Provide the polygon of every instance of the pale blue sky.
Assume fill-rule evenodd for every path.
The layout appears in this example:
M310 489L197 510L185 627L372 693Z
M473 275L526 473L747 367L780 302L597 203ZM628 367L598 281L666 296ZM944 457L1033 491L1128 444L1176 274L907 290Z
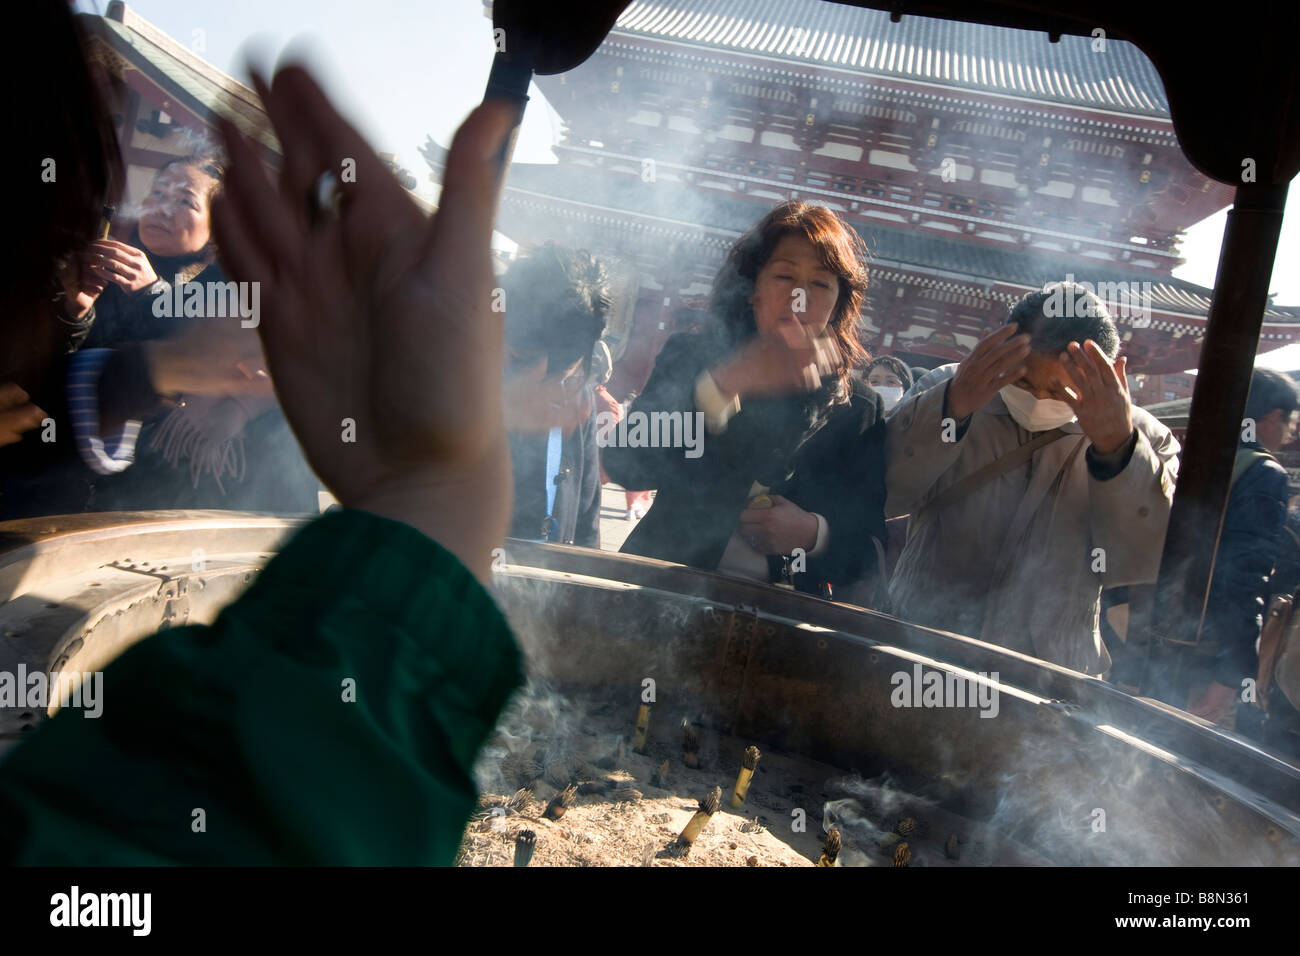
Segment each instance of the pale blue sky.
M370 0L362 4L293 0L137 0L130 8L176 39L193 47L202 42L201 55L218 67L244 80L241 66L247 50L273 60L291 41L317 68L317 75L344 111L378 150L390 152L421 181L419 193L430 197L434 188L417 148L429 134L446 146L459 123L481 98L493 53L490 21L483 16L481 0ZM1293 184L1271 287L1279 304L1300 305L1300 270L1282 265L1300 260L1300 188ZM1182 253L1188 261L1176 275L1212 287L1226 215L1226 210L1189 229ZM526 162L553 162L549 147L559 136L558 118L535 89L515 157ZM1287 369L1300 367L1300 344L1268 354L1259 364ZM103 13L107 0L78 0L80 10Z

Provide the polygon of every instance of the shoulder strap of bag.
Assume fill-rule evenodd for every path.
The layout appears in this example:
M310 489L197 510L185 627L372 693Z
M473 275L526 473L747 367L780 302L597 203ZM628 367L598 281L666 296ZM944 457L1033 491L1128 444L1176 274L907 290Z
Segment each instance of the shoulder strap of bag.
M952 485L929 503L916 515L909 530L909 538L914 535L938 513L964 498L993 479L1028 461L1036 450L1066 435L1062 429L1058 428L1039 433L1036 437L1001 456Z

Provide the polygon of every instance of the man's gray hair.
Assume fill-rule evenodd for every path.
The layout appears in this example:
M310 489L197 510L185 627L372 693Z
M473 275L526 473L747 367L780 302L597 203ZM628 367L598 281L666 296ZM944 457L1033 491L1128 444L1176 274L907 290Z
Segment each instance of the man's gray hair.
M1008 323L1017 323L1020 332L1031 335L1030 347L1033 352L1055 356L1065 351L1070 342L1094 341L1111 362L1118 356L1119 336L1116 326L1100 298L1080 284L1071 282L1054 282L1046 285L1040 290L1027 294L1012 307L1007 319Z

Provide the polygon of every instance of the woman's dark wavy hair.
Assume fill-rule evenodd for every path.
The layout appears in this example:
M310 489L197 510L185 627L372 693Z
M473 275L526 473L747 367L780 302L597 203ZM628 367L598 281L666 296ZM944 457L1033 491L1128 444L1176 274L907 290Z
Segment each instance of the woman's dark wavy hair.
M18 134L5 150L5 181L14 187L9 191L11 221L25 236L11 251L0 296L5 308L4 324L29 322L33 311L52 301L62 272L80 250L96 239L105 207L116 204L126 180L108 103L94 82L85 54L84 39L68 3L63 0L39 0L24 7L24 36L33 57L6 57L8 88L24 91L10 99L10 122ZM33 61L42 64L40 81L32 84L30 70ZM52 175L48 183L42 177L47 168Z
M801 235L812 243L822 264L838 277L839 296L826 331L839 346L840 360L833 374L839 391L845 395L851 387L851 370L869 361L870 355L860 340L857 325L868 283L867 250L860 236L830 209L793 199L776 206L734 244L714 281L710 309L733 343L743 342L758 333L749 299L754 292L757 275L770 258L781 239L788 235Z

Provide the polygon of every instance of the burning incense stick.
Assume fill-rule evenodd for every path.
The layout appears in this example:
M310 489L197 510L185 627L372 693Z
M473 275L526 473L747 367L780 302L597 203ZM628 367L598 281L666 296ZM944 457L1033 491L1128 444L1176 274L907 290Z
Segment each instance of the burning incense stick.
M682 854L689 853L691 847L711 818L720 809L721 801L721 786L715 786L704 799L699 802L699 808L679 836L677 842Z
M699 754L700 745L698 729L687 720L683 720L683 741L682 745L683 755L683 762L688 768L698 769L700 765Z
M833 867L837 865L837 859L842 847L842 837L839 828L833 826L829 832L826 838L823 852L818 861L817 867Z
M114 205L105 205L102 209L102 215L98 238L102 240L109 238L112 222L116 209Z
M662 789L667 789L669 783L670 769L670 760L665 760L657 769L653 774L650 781L652 786Z
M555 796L548 805L545 812L545 817L558 822L567 810L574 804L577 794L577 787L570 785Z
M529 865L535 849L536 835L533 830L523 830L518 833L516 837L514 859L514 867L525 867Z
M732 807L738 809L744 805L750 783L761 755L759 749L752 745L747 747L742 756L742 766L738 774L731 802Z
M617 769L625 764L626 758L626 738L620 737L613 752L595 762L595 766L602 769L612 770Z
M632 748L635 753L645 753L650 717L650 705L644 703L639 706L634 731Z
M961 852L960 847L961 842L957 835L954 833L949 835L945 844L945 855L952 860L956 860L960 859Z

